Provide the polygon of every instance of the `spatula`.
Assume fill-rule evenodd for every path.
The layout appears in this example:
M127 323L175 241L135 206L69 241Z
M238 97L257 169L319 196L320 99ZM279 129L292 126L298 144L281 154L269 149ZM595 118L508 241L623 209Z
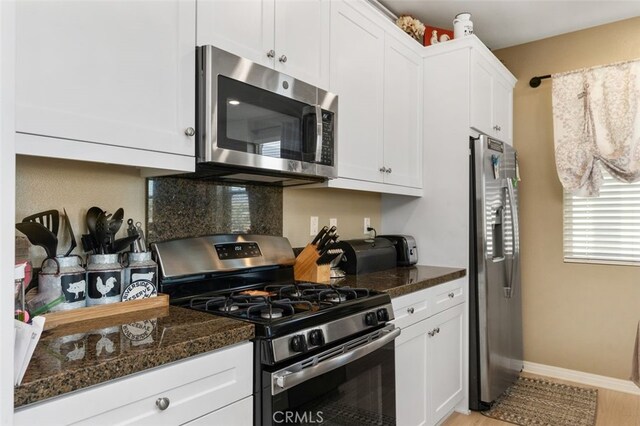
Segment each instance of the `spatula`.
M38 223L46 227L50 231L57 237L58 233L59 225L59 212L56 210L49 210L43 212L37 213L23 218L22 222L33 222Z
M71 241L71 244L69 248L65 254L65 257L68 256L77 245L72 227L71 226L70 222L66 209L63 208L65 223L66 226L68 230Z
M16 224L16 228L25 235L33 245L36 245L44 248L48 258L52 258L56 256L57 246L58 242L57 238L48 228L41 224L36 222L23 222Z

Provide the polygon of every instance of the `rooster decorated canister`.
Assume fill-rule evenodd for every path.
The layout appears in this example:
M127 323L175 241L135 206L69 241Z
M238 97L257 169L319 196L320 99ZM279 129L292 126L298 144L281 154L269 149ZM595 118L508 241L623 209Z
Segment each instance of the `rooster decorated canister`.
M89 256L87 267L87 283L88 287L87 298L87 305L89 306L120 302L123 276L123 268L118 259L118 254L98 254Z
M86 283L85 270L81 265L82 259L78 256L69 256L67 257L59 257L46 259L43 263L38 278L38 283L39 293L62 294L64 298L63 302L51 308L51 311L69 310L86 306L86 299L87 287Z
M125 262L124 279L122 298L123 301L133 300L153 297L157 296L157 264L151 259L151 252L131 252L127 254L127 262Z

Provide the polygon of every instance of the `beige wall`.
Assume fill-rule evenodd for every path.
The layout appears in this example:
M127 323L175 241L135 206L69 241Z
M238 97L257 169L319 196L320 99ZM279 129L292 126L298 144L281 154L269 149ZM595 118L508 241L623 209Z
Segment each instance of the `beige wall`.
M293 247L301 247L309 243L312 238L309 234L310 216L319 216L319 229L324 225L329 225L329 218L337 218L338 233L342 239L364 238L366 236L363 232L363 219L368 216L371 220L371 226L380 231L381 199L380 194L334 189L290 189L284 189L283 200L283 236L288 237Z
M121 206L125 212L125 222L118 236L125 235L126 219L130 218L145 223L145 180L136 168L36 157L18 156L16 167L16 221L20 221L23 217L46 210L57 209L61 214L64 207L67 212L79 246L81 234L87 232L85 218L87 210L94 205L112 213ZM60 239L58 252L66 252L70 242L61 217L59 235ZM44 258L44 250L35 246L31 251L32 260L39 266L39 262ZM73 253L83 254L78 246Z
M535 89L527 86L531 77L632 59L640 58L640 17L501 50L494 52L518 79L514 94L514 140L521 166L521 235L525 357L527 361L624 379L629 378L633 345L640 314L640 267L563 263L562 240L562 189L557 177L554 160L551 96L551 80L544 80L541 86Z

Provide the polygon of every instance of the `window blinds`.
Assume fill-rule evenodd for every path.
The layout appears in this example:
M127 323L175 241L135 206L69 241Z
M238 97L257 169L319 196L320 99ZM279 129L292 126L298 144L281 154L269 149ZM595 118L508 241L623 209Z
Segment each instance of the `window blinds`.
M640 265L640 182L629 184L618 181L611 177L607 172L603 171L604 178L599 197L593 198L578 197L564 192L564 224L563 228L564 254L564 260L568 262L581 262L627 264L635 264Z

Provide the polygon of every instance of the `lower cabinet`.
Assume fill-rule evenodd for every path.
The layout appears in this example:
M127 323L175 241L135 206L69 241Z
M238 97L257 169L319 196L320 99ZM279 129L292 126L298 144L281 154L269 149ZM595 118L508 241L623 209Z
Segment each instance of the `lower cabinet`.
M141 425L222 424L236 426L253 425L252 389L253 385L253 343L246 342L123 378L19 409L15 411L14 421L16 425L46 424L51 425Z
M464 383L464 354L467 347L465 339L465 303L461 303L413 323L403 320L395 325L402 327L402 332L396 341L396 413L398 426L436 425L458 405L464 397L465 388ZM408 307L409 312L417 313L414 307ZM435 298L435 292L428 297ZM417 301L417 305L425 304Z

